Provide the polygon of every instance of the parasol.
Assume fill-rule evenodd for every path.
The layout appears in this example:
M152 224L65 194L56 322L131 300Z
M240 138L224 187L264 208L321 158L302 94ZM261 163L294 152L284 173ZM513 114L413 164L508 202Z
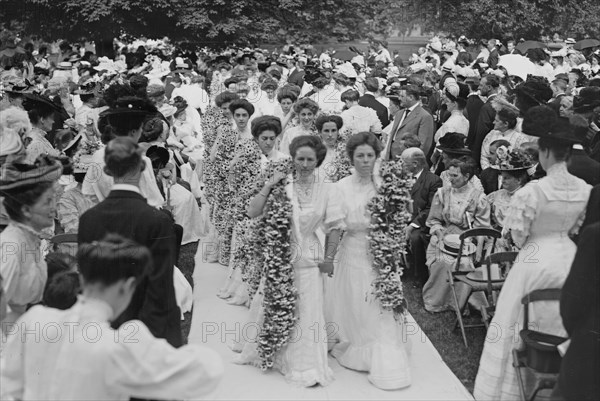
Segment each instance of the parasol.
M349 61L353 59L357 54L349 50L337 50L332 56L332 57L343 61Z
M579 41L572 47L576 50L581 50L589 48L600 46L600 41L596 39L585 39L580 41Z
M545 43L537 41L525 41L521 43L519 43L516 47L516 49L520 51L524 55L528 50L532 49L541 48L546 48L547 46Z
M535 65L526 57L521 55L513 54L506 55L499 56L498 66L504 67L507 71L508 75L516 76L522 78L524 82L529 74L533 74L535 69Z

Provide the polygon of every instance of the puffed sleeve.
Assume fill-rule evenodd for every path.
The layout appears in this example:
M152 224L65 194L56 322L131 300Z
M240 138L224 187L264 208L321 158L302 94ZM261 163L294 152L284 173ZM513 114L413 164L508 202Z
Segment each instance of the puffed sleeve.
M443 216L443 209L442 192L443 188L439 188L435 194L432 202L429 214L426 221L426 226L430 227L430 232L434 232L438 229L443 228L444 221Z
M206 395L214 390L222 378L224 369L221 357L214 350L198 345L187 345L180 348L174 348L163 339L156 339L141 321L135 320L126 323L118 330L119 340L110 356L110 365L105 372L105 379L108 386L117 389L121 393L144 399L198 399Z
M491 227L490 216L490 204L488 200L483 192L481 192L477 201L476 206L473 217L473 228Z
M529 236L531 225L537 214L537 208L539 200L535 184L530 183L516 192L513 196L505 218L504 227L504 232L510 231L513 240L518 247L522 246Z
M345 228L345 224L344 220L346 216L343 207L342 194L337 184L324 184L328 187L327 194L327 201L324 220L325 232L328 233L333 230L337 229L342 230Z
M79 214L76 203L72 196L69 192L65 192L61 197L57 205L57 212L60 223L66 233L70 233L77 232L79 223Z

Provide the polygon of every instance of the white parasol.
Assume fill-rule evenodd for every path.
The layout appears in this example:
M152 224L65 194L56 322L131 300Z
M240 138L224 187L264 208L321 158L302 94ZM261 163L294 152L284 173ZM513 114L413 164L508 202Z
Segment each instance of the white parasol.
M528 75L534 73L535 69L535 65L526 57L520 55L512 54L504 55L499 57L498 66L504 67L507 71L509 75L513 75L521 78L525 81Z

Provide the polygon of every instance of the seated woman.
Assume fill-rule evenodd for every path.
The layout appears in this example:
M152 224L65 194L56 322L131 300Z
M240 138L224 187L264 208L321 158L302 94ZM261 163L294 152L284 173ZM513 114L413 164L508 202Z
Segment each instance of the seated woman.
M517 120L518 112L507 106L500 109L496 114L493 130L488 133L482 143L480 164L483 170L489 166L488 156L490 152L490 144L495 141L501 139L507 140L511 145L512 147L517 148L529 140L528 136L516 131Z
M279 146L279 151L286 154L290 154L289 146L294 138L305 135L315 135L317 132L314 124L317 113L319 110L319 106L312 100L305 98L298 101L293 107L293 111L297 116L300 122L300 125L289 128L283 132Z
M465 158L471 159L471 152L465 145L466 136L458 133L448 133L440 139L440 145L435 149L441 151L441 157L437 166L432 167L432 172L438 173L443 183L443 187L451 187L451 182L448 167L453 160ZM479 178L475 175L476 171L474 171L472 176L469 179L476 189L483 191L483 187Z
M480 180L484 189L485 194L487 195L501 188L501 176L497 164L498 155L497 154L497 150L501 147L507 149L511 147L510 143L502 138L491 143L489 148L491 153L487 156L490 163L489 167L485 168L481 173L481 178Z
M504 226L504 221L513 195L529 181L529 177L527 171L533 165L529 156L524 152L518 149L514 149L506 154L503 159L501 157L497 161L497 167L500 172L502 179L502 188L487 195L488 202L490 203L491 213L491 221L492 227L500 231Z
M431 239L427 251L427 264L430 276L423 289L423 297L425 309L431 312L439 312L445 310L453 305L451 292L447 280L449 270L454 268L455 259L447 257L441 250L445 248L444 239L450 234L459 234L470 228L490 227L490 210L489 205L482 190L475 187L471 180L476 169L474 159L465 157L459 160L452 160L447 171L451 186L439 188L434 197L429 216L425 224L430 228ZM468 257L463 257L461 268L467 269L472 267ZM464 298L459 303L464 303Z

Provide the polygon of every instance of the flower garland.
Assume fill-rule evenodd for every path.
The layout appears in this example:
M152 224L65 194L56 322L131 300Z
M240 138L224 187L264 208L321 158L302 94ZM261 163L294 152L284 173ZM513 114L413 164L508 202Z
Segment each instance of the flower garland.
M294 271L291 262L291 224L293 209L291 201L288 197L286 191L287 177L273 187L265 205L265 211L263 219L264 237L267 245L264 249L264 269L265 281L263 307L264 311L264 320L258 340L258 353L261 360L260 366L263 371L272 368L275 355L287 342L291 331L296 321L295 311L297 292L294 283ZM272 163L267 170L282 169L286 174L290 172L291 164L288 160L281 163Z
M207 113L203 116L202 125L204 148L204 157L203 180L205 185L204 190L206 198L210 205L214 207L215 203L216 192L222 184L215 176L214 163L210 162L210 153L218 134L218 127L227 124L227 119L221 110L216 107L211 107L207 109Z
M410 190L412 186L412 180L402 168L402 160L383 162L381 168L382 183L377 193L368 204L367 208L371 215L371 220L368 237L370 253L373 258L373 267L376 273L376 277L372 283L373 293L378 300L383 310L393 312L395 319L400 319L405 313L407 306L400 277L403 273L400 263L406 242L404 227L411 222L411 214L408 210L408 206L411 200Z
M334 155L332 163L333 167L331 173L327 175L331 182L336 182L350 175L352 166L347 155L346 146L348 140L352 133L349 129L342 129L339 133Z

